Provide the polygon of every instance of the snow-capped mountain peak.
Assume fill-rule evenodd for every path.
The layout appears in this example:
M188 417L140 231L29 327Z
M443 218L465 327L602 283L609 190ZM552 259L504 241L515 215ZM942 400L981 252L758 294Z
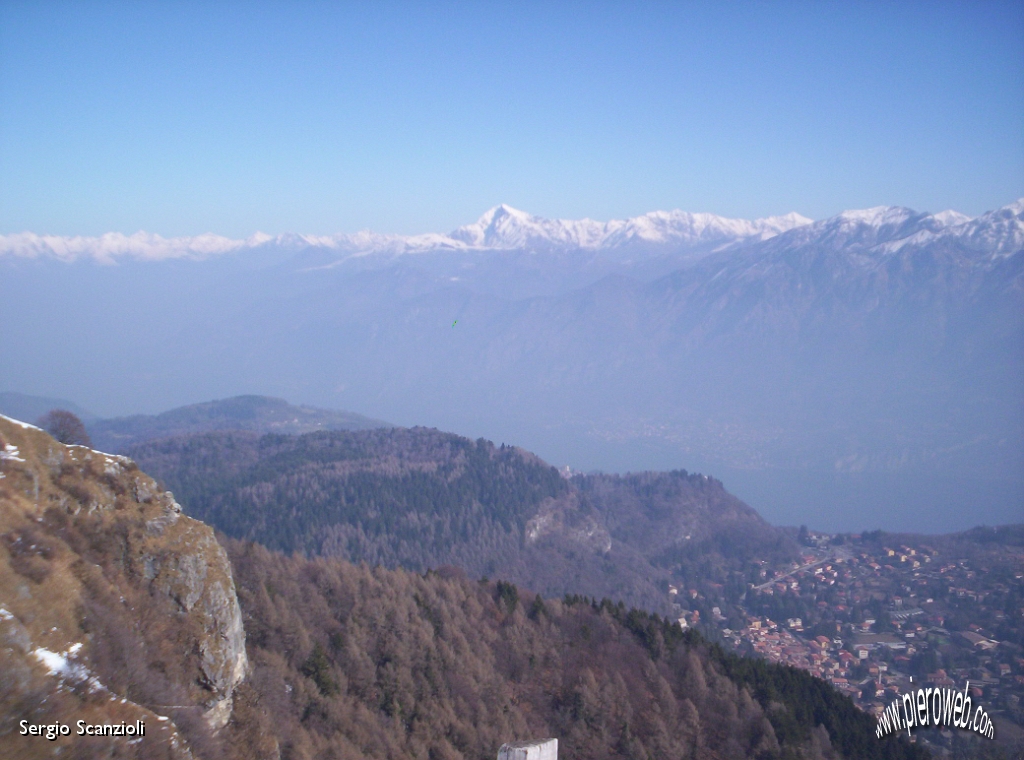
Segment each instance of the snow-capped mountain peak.
M539 246L546 247L554 246L588 247L601 236L603 224L587 219L574 221L542 218L514 208L504 203L488 210L474 223L460 227L449 234L450 238L473 248L510 249Z
M1020 198L1013 203L970 220L950 230L951 234L956 233L972 247L997 258L1011 255L1024 249L1024 198Z
M878 206L865 209L844 211L827 221L833 223L863 225L877 228L887 225L902 224L917 213L910 209L898 206Z
M954 226L971 221L972 217L950 209L932 215L933 219L943 226L948 227Z
M998 211L1003 211L1018 217L1024 214L1024 197L1022 197L1002 208Z
M958 245L983 257L1003 257L1024 249L1024 198L1014 203L976 218L951 210L934 214L922 213L901 206L882 206L865 209L844 211L832 217L815 222L778 236L769 243L768 251L795 249L809 245L820 246L837 251L890 255L910 247L918 248L942 240Z
M680 211L657 211L626 219L600 222L586 218L579 220L549 219L532 215L503 204L486 211L475 223L461 227L449 234L449 238L475 248L507 249L530 247L550 247L592 249L619 248L635 243L654 245L732 242L753 238L762 239L813 221L794 212L784 215L751 221L727 218L705 213L692 213Z

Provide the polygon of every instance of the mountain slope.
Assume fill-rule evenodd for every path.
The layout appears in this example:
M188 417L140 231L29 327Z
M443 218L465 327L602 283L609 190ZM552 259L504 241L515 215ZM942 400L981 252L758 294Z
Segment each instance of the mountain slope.
M743 559L795 556L796 546L711 478L679 472L627 476L578 475L567 481L550 466L524 450L420 428L371 431L317 433L292 437L225 433L167 439L130 447L129 455L175 490L188 513L237 538L257 541L272 548L421 571L444 565L456 565L475 577L485 575L519 582L548 597L574 593L617 599L634 606L668 613L667 589L676 547L700 547L719 557L723 545L743 546Z
M609 603L570 598L563 601L533 598L511 584L474 582L452 569L425 574L358 567L337 560L289 558L243 542L228 541L254 662L254 677L284 755L458 759L492 757L503 742L558 737L560 757L570 760L636 758L860 760L925 758L929 755L898 736L879 742L874 735L874 721L828 685L803 672L732 657L657 617Z

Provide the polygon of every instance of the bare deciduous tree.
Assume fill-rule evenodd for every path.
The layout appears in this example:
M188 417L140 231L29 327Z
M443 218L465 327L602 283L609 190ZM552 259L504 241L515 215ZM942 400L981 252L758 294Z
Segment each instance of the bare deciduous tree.
M62 444L91 446L91 441L84 425L80 418L68 410L60 409L53 409L48 412L37 421L38 426L47 432Z

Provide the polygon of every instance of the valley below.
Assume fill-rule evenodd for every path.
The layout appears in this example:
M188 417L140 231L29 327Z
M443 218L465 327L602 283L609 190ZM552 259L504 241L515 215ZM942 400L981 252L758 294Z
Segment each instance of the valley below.
M1003 752L1015 743L1022 679L1020 593L1024 556L1019 528L952 536L832 533L774 528L710 477L680 471L612 475L561 472L522 449L420 428L387 427L281 434L253 422L249 430L208 430L138 441L126 447L132 458L56 443L40 430L1 418L0 505L3 516L0 645L7 675L0 685L1 744L23 756L218 758L393 757L487 757L506 741L558 736L565 757L821 758L926 757L926 752ZM959 736L876 739L873 714L913 676L930 681L970 678L998 721L1000 742L989 747ZM151 730L136 740L60 737L53 742L18 736L19 720L72 724L84 714L91 722L144 720Z
M870 720L823 683L804 676L797 690L777 671L752 669L662 616L568 593L562 600L527 596L508 581L475 581L453 566L422 574L330 559L289 558L250 542L223 539L226 554L205 525L183 515L176 501L124 457L59 444L34 427L0 417L0 506L4 543L0 588L3 679L0 683L0 745L20 757L95 756L193 758L244 757L477 757L491 755L503 741L557 734L568 757L623 756L738 757L788 755L832 757L834 742L861 757L876 756L916 757L914 750L900 740L871 744ZM84 714L92 725L133 720L151 730L134 738L25 735L25 725L70 725ZM513 471L518 463L542 466L529 456L448 438L434 434L426 442L477 453ZM550 468L549 488L566 489L558 473ZM289 448L279 435L271 443Z

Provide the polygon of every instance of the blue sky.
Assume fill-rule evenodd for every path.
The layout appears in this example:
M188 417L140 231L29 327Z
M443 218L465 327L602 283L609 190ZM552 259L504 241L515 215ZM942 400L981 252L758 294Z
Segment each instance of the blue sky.
M922 3L469 3L0 3L0 234L23 231L68 235L144 229L166 235L213 232L238 237L256 232L447 231L501 202L547 217L610 219L673 208L751 218L795 210L817 219L851 208L897 203L932 212L951 207L974 215L1024 196L1024 4L1018 2Z

